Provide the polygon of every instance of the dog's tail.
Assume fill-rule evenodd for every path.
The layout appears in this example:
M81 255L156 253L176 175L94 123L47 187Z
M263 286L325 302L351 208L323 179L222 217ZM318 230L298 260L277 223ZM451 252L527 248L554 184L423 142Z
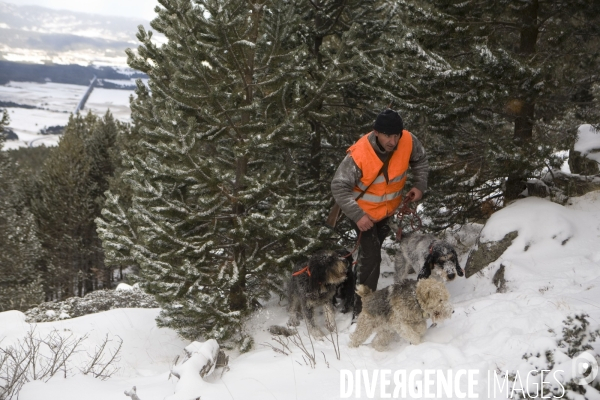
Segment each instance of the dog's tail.
M360 284L357 287L356 292L360 297L364 297L367 296L372 293L372 290L368 287L366 285Z
M278 336L282 336L287 337L295 335L298 331L294 329L289 327L285 327L277 325L273 325L268 328L268 330L271 335Z

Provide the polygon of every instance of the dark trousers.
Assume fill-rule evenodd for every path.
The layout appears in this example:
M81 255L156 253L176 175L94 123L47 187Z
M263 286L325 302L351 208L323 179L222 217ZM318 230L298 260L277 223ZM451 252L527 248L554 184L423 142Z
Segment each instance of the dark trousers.
M356 277L357 284L364 284L373 291L377 290L378 281L380 274L381 250L383 242L391 230L388 224L389 217L378 222L369 230L363 232L360 238L359 253ZM359 314L362 309L362 303L359 296L356 295L354 311L355 315ZM354 222L352 222L353 227L356 231L358 236L360 231Z

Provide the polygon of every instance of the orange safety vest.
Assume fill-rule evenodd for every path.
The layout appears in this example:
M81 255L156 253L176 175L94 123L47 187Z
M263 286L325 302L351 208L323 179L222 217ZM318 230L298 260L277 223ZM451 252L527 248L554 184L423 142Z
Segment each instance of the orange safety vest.
M358 185L354 187L353 193L355 199L366 189L365 194L356 203L372 218L377 221L392 215L401 203L402 198L401 193L406 181L410 158L412 151L412 135L404 129L397 148L392 155L388 165L388 183L383 174L376 175L381 170L383 163L376 153L368 139L368 134L363 136L347 150L362 173L362 177Z

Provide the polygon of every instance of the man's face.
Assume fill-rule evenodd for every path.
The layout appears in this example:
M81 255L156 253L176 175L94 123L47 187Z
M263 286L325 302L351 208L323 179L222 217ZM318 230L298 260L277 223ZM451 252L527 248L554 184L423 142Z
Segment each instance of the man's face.
M379 143L384 149L386 152L390 152L394 150L397 145L399 140L401 136L401 134L389 135L375 131L374 132L375 134Z

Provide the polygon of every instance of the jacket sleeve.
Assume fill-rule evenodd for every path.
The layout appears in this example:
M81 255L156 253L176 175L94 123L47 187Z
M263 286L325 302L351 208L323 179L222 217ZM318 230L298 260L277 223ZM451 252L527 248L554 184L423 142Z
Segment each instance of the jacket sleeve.
M429 168L429 164L425 150L423 146L416 136L412 135L412 139L413 146L411 156L409 161L410 169L413 179L413 186L423 192L427 191L427 184Z
M332 194L336 202L340 207L343 213L354 222L359 221L366 213L362 210L354 199L353 190L362 177L362 173L350 155L347 155L340 164L335 174L331 183L331 188Z

